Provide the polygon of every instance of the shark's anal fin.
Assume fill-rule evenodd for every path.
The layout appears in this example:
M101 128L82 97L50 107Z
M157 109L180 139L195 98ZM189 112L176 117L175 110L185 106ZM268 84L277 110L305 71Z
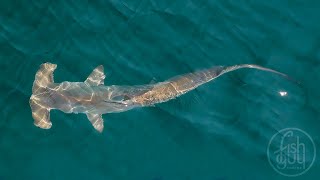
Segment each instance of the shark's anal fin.
M101 133L103 130L104 126L103 122L104 122L102 118L101 114L92 114L88 113L87 115L86 113L87 117L93 126L97 131Z
M34 120L34 125L43 129L50 129L52 125L51 121L50 120L50 109L48 109L40 104L40 102L33 96L31 96L30 101L30 105L32 112L32 116Z
M105 74L104 73L104 68L101 64L100 66L96 67L88 77L85 81L85 85L86 84L89 86L93 86L104 85Z

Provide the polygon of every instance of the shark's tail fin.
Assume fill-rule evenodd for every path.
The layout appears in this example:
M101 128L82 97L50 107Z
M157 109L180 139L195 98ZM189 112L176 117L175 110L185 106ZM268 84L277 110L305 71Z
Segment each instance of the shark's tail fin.
M53 77L53 73L57 66L56 64L47 63L43 63L40 67L35 76L35 78L32 89L32 96L30 97L30 101L29 101L32 112L32 116L34 119L34 125L41 128L46 129L47 129L51 128L52 124L50 120L50 108L46 107L42 101L43 101L42 96L46 93L47 89L46 90L47 85L54 82Z
M299 82L291 78L287 75L283 73L267 68L258 65L248 64L240 64L242 65L226 66L215 66L211 68L187 74L174 77L164 82L156 84L153 89L141 95L134 98L134 102L143 106L164 102L177 97L190 91L198 87L199 86L211 81L219 77L224 74L240 69L247 68L257 69L259 70L271 72L280 75L293 82L299 85Z
M272 69L263 67L258 65L252 64L239 64L241 65L227 66L223 67L221 72L220 72L219 76L226 73L240 69L244 68L248 68L257 69L259 70L271 72L279 75L282 76L288 80L293 82L299 85L300 85L300 82L292 78L286 74L280 72Z

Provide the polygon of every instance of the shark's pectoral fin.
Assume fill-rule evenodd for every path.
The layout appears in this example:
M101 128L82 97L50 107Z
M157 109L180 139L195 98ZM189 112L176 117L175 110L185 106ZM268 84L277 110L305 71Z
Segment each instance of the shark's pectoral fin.
M103 122L104 122L102 118L101 114L92 114L88 113L87 115L86 113L87 117L93 126L97 131L101 133L103 130L104 126Z
M32 112L32 114L34 121L34 125L43 129L50 129L52 125L51 121L50 120L50 109L48 109L40 104L39 101L38 101L32 96L30 99L30 104Z
M96 67L88 77L85 81L85 85L86 84L89 86L93 86L104 85L105 74L104 73L104 68L101 64L100 66Z

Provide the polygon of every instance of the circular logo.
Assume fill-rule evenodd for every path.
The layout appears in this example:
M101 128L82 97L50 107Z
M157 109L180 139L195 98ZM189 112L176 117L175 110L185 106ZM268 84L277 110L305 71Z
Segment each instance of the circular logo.
M282 175L292 177L301 175L308 171L312 166L315 160L316 154L316 148L314 143L312 139L309 134L302 130L297 128L286 128L281 130L277 133L273 135L270 141L268 146L267 153L268 159L270 164L274 170Z

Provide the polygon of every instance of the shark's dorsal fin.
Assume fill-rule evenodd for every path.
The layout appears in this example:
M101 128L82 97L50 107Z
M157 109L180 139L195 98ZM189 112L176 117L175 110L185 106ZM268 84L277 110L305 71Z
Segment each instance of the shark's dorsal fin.
M93 86L104 85L105 74L104 73L104 68L101 64L100 66L96 67L88 77L85 81L85 85L86 84L89 86Z
M87 115L86 113L87 117L93 126L97 131L101 133L103 130L104 126L102 116L101 114L95 114L87 113Z

